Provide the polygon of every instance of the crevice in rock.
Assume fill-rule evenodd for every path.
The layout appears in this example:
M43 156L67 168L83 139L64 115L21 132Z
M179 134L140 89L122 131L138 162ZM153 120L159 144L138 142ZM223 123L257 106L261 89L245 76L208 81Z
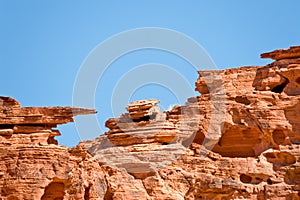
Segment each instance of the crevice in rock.
M113 200L113 193L110 188L107 188L106 192L104 196L103 200Z
M251 129L243 130L244 134L239 134L240 130L237 125L225 131L216 143L212 149L213 152L218 153L223 156L226 157L257 157L260 153L262 151L255 151L254 146L255 148L255 145L260 143L258 136L260 134L258 130L256 129ZM234 141L238 141L238 143L236 142Z
M64 199L65 191L65 184L62 182L51 182L45 189L44 195L42 196L41 200L62 200Z
M193 184L191 184L188 190L185 194L184 196L186 200L189 195L190 197L190 194L192 194L194 190L195 192L195 185Z
M273 141L277 144L279 144L277 145L283 144L285 143L285 139L286 137L283 130L274 130L272 134Z
M108 174L104 176L105 183L107 187L106 188L105 194L104 195L103 200L112 200L113 198L114 192L111 187L108 179L108 176L112 176L113 174L113 172L111 168L110 167L106 167L108 168L105 168L105 170L107 173Z
M272 185L273 183L273 182L270 178L268 179L267 180L267 184Z
M286 166L291 165L297 162L295 156L288 152L268 152L263 154L267 159L267 161L272 163L276 165L282 166Z
M269 177L267 175L263 174L241 174L240 177L240 181L247 184L252 184L256 185L264 181L267 182L268 182Z
M137 122L146 121L150 121L151 117L149 116L144 116L138 119L132 119L133 122Z
M53 144L58 145L58 142L55 138L54 140L54 136L49 136L47 140L48 145L49 144Z
M241 182L246 183L251 183L252 179L252 177L245 174L241 174L240 177Z
M90 198L90 191L91 185L89 185L89 186L85 188L84 200L89 200Z
M152 191L148 189L147 188L145 185L144 180L140 181L142 182L144 189L149 197L152 196L150 195Z
M300 84L300 77L296 78L295 82L298 84Z
M236 98L235 96L235 101L242 104L247 105L249 105L251 103L247 97L245 96L237 96Z
M13 129L14 125L6 124L0 124L0 129Z
M200 131L197 131L197 132L194 137L193 140L193 142L201 145L203 144L205 137L204 133Z
M277 93L282 93L284 89L289 82L289 80L281 75L282 74L277 73L284 79L284 82L272 88L271 91Z

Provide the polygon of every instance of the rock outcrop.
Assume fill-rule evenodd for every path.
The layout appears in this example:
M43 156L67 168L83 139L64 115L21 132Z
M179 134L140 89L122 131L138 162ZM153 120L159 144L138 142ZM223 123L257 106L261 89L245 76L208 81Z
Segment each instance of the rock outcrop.
M15 99L8 97L0 97L0 199L50 199L83 199L86 191L93 192L88 182L81 182L81 180L92 180L98 177L96 182L100 181L98 186L101 189L102 182L105 183L103 171L96 162L91 162L91 156L83 149L79 147L69 149L57 145L57 142L54 137L60 135L59 130L54 129L58 125L73 122L73 116L87 114L93 114L97 112L93 109L67 107L22 107ZM94 188L96 197L100 190Z
M300 57L300 47L298 46L293 46L288 49L283 49L277 50L270 52L261 54L261 58L270 58L277 61L283 59L291 59L295 58L296 59Z
M79 115L90 114L94 114L97 112L93 109L89 109L70 107L22 107L17 101L10 97L0 97L0 136L7 136L8 138L6 141L5 137L0 138L0 143L14 143L21 144L19 143L30 144L57 144L57 142L54 138L55 136L59 136L60 134L59 130L52 129L57 127L57 125L64 124L69 122L73 122L73 116Z
M53 129L56 125L71 122L74 115L96 113L91 109L63 107L45 108L22 108L18 102L11 98L0 97L0 198L4 200L9 199L139 199L281 199L300 199L300 47L292 47L286 50L277 50L273 52L262 54L262 58L271 58L276 61L266 66L244 67L213 71L199 71L199 77L196 83L196 89L201 95L187 99L187 104L180 106L175 106L169 111L159 111L158 100L143 100L131 103L127 107L128 112L117 118L108 119L105 124L109 129L106 133L93 140L82 142L74 148L67 148L56 145L54 137L59 135L58 131Z

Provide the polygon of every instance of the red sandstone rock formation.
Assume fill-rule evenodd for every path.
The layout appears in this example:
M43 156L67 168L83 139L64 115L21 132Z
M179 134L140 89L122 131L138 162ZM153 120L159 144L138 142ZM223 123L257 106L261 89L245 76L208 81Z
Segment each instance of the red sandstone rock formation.
M287 50L278 50L261 56L277 60L267 66L257 67L245 67L215 71L200 71L196 89L202 96L188 98L186 105L176 106L168 111L159 111L156 100L147 100L130 103L127 107L128 112L119 117L107 120L106 125L109 131L93 140L83 142L72 148L67 148L56 145L54 138L60 133L53 129L56 125L72 121L72 117L77 114L91 114L96 112L90 109L78 109L67 107L41 108L23 108L12 98L0 97L0 199L102 199L106 200L113 199L177 199L300 199L300 51L300 47L292 47Z
M91 109L68 107L22 107L17 101L10 97L0 97L0 136L8 136L8 139L0 138L0 142L5 143L22 143L22 141L27 144L33 144L38 143L46 145L47 144L57 144L57 142L54 138L55 136L59 136L60 132L57 130L53 130L56 126L60 124L64 124L69 122L73 122L73 116L87 114L93 114L97 112L93 109Z

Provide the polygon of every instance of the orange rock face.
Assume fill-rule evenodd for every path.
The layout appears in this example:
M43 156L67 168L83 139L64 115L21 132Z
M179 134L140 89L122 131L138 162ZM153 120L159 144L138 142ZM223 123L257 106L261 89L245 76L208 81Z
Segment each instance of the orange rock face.
M184 106L175 106L169 111L159 111L158 100L144 100L131 103L127 107L128 113L123 114L118 118L112 118L105 121L109 131L95 139L81 142L78 146L71 148L59 147L53 138L60 134L55 128L57 124L71 122L74 115L96 113L91 109L63 107L22 108L18 102L11 98L0 97L0 199L88 199L92 200L99 199L107 200L112 199L147 199L151 200L164 199L300 199L300 47L292 47L287 50L279 50L261 55L276 61L266 66L254 67L244 67L215 71L200 71L195 89L202 95L189 98Z
M86 191L90 191L97 190L90 187L89 182L75 182L71 180L92 180L98 177L99 184L105 180L100 178L104 176L103 172L97 164L92 162L91 156L84 150L80 147L68 149L57 145L57 141L53 138L60 135L59 131L54 129L58 124L62 124L73 121L73 116L84 114L91 114L97 112L93 109L89 109L66 107L23 107L15 100L9 97L0 97L0 199L64 199L83 199ZM100 197L96 192L94 198ZM99 170L90 172L94 169L99 168Z
M293 46L288 49L283 49L277 50L270 52L262 54L261 53L261 58L270 58L277 61L283 59L288 59L299 58L300 56L300 47L298 46Z

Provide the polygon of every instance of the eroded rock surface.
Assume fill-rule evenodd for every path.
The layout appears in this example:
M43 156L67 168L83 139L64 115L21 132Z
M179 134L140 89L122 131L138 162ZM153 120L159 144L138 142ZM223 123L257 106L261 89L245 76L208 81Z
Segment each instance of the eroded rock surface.
M214 71L199 71L199 77L196 83L196 90L202 95L189 98L184 106L175 106L169 111L159 111L158 100L144 100L133 102L126 107L128 111L117 118L108 119L105 124L109 129L106 133L93 140L81 142L77 147L67 148L56 145L54 138L60 133L53 129L56 125L72 121L72 116L79 114L90 114L96 111L88 109L76 109L67 107L41 108L22 108L19 103L11 98L0 97L0 199L130 199L235 199L300 199L300 51L300 47L292 47L286 50L277 50L273 52L262 54L262 58L271 58L276 61L266 66L244 67Z
M92 192L90 197L98 198L100 189L105 186L104 174L102 170L96 162L92 162L92 157L88 154L86 150L80 147L68 149L57 145L57 142L54 137L60 135L59 131L54 128L59 124L64 124L69 122L73 122L73 116L85 114L92 114L97 112L93 109L88 109L68 107L22 107L15 99L8 97L0 97L0 199L50 199L83 199L86 191ZM90 182L86 180L92 180L94 185L98 181L98 186L91 187Z

